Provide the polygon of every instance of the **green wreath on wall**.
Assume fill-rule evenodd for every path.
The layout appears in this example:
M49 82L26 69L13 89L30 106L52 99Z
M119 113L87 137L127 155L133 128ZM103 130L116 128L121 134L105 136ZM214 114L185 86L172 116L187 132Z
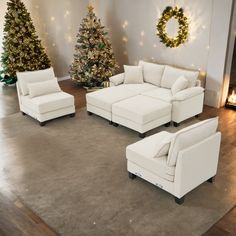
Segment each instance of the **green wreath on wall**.
M189 27L188 18L184 15L183 8L174 7L168 6L163 12L161 17L158 22L157 27L157 34L159 37L161 42L165 44L166 46L171 48L176 47L177 47L181 44L182 44L187 40L189 32ZM178 22L179 26L177 36L173 38L169 37L166 31L166 26L168 22L173 16Z

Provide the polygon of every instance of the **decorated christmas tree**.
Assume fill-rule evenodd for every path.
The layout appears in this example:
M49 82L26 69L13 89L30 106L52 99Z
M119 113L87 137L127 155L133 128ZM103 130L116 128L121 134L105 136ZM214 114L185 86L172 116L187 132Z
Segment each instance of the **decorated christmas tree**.
M45 69L50 67L50 61L43 48L41 42L36 34L35 28L31 19L30 15L27 11L26 7L21 0L9 0L7 3L7 11L5 17L4 31L3 44L3 52L1 56L1 64L2 70L0 76L1 81L7 84L11 84L16 82L16 72L21 71L31 71L36 70Z
M108 80L114 74L118 67L115 58L112 48L111 44L108 38L108 33L104 29L105 27L101 25L100 19L98 19L94 12L92 6L88 6L88 13L86 17L82 20L77 37L77 43L75 49L74 60L70 68L70 75L72 79L77 81L79 85L87 87L95 87L100 86L103 82Z

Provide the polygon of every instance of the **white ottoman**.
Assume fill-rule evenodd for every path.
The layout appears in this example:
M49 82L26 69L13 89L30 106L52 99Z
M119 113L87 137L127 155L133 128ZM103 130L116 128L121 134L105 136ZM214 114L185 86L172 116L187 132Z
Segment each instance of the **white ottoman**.
M126 87L120 86L116 86L118 87L112 87L106 88L93 92L86 94L87 110L89 114L93 114L93 113L111 121L112 119L111 110L112 112L112 104L113 104L120 101L137 95L139 93L138 92L131 90L124 88Z
M124 126L134 130L140 133L140 137L144 137L146 132L164 124L168 124L171 120L171 109L172 105L170 103L166 102L153 98L141 95L137 95L137 96L112 104L112 121L115 123L120 124Z

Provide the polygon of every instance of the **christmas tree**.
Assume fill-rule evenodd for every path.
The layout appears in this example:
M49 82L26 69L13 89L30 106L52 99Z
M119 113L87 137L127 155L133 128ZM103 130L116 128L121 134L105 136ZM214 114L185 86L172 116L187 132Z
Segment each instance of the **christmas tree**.
M50 67L50 61L43 48L41 42L36 34L35 28L31 19L30 15L27 11L25 6L21 0L10 0L7 3L7 11L5 17L4 31L3 44L3 52L1 58L1 63L2 69L1 74L1 81L7 84L11 84L16 82L16 72L21 71L31 71L36 70L45 69Z
M113 76L118 66L115 59L111 44L108 38L108 33L104 29L105 27L101 25L100 19L98 19L93 11L93 7L88 5L88 13L86 17L82 21L77 38L77 43L75 49L74 60L70 68L70 75L72 79L77 81L79 85L89 87L94 87L101 86L103 81L108 81L109 77Z

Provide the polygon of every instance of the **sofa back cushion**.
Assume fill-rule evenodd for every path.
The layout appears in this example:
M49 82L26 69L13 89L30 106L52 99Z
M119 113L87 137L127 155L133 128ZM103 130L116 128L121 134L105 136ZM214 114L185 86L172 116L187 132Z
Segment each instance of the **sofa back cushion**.
M49 68L49 69L33 71L19 72L17 72L17 76L19 85L21 92L22 95L27 95L29 94L28 83L39 82L44 81L55 78L55 74L54 73L53 68Z
M218 125L218 117L213 118L205 120L198 123L185 128L175 133L175 134L172 138L168 156L167 161L168 166L175 166L177 161L177 157L179 153L179 151L183 150L197 143L202 141L215 133L217 129Z
M180 76L184 76L188 81L188 87L194 87L196 84L197 79L199 75L199 72L197 71L192 71L176 68L166 65L164 70L161 82L161 87L167 88L171 89L172 86L175 82Z
M159 87L161 86L161 81L165 66L163 65L156 64L142 61L139 61L139 66L142 66L143 68L143 72L144 80L145 82L150 83Z

